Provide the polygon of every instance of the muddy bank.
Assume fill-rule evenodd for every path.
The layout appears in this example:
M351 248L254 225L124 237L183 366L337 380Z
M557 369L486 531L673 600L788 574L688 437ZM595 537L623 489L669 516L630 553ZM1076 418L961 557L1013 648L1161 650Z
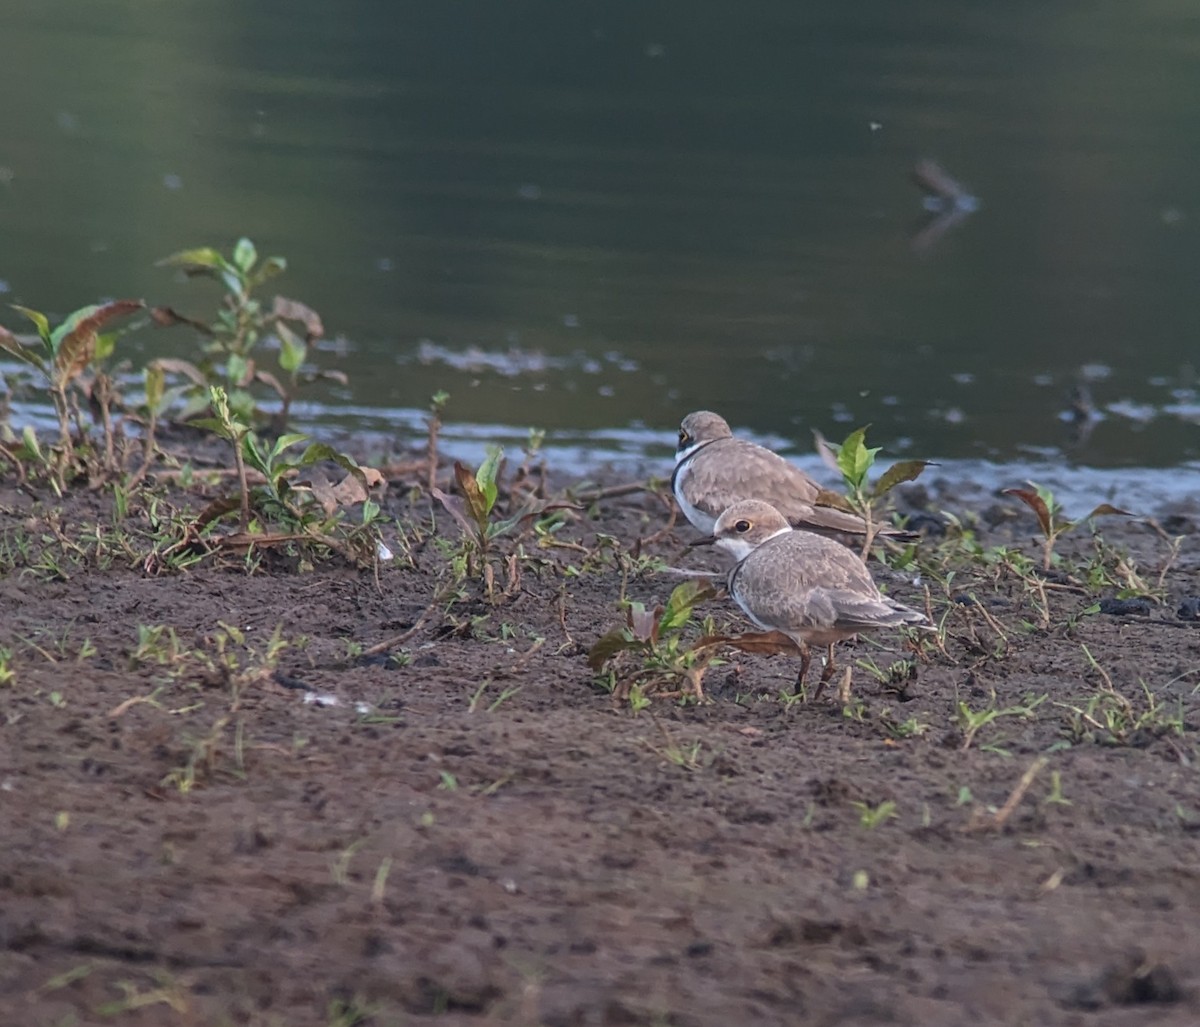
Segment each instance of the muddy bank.
M122 521L103 492L54 495L5 484L0 499L0 641L11 677L0 687L0 1020L28 1024L674 1024L1193 1024L1200 1018L1200 894L1196 887L1199 640L1190 599L1200 593L1200 549L1188 510L1158 511L1158 523L1114 517L1059 539L1060 562L1043 575L1034 517L1011 498L975 495L965 510L954 486L909 489L905 503L929 515L917 560L876 574L902 601L929 605L943 627L938 646L915 651L894 634L848 645L842 660L857 666L848 702L793 702L794 660L730 653L703 676L708 702L616 702L586 652L623 617L621 598L662 603L679 580L660 568L693 560L662 496L640 490L581 499L552 526L499 541L491 599L477 575L458 575L459 529L402 474L383 498L394 560L364 570L334 557L305 572L286 559L206 558L182 572L149 574L144 558L166 509L197 510L211 495L159 486L159 508L136 499ZM723 631L747 627L730 602L706 601L682 634L692 640L706 615Z

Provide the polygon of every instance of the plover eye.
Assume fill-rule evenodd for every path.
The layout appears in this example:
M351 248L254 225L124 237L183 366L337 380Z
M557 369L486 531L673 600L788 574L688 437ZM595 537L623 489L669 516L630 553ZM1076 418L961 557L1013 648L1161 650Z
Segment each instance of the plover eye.
M746 520L739 520L735 525L735 530L739 533L744 533L749 531L751 527L750 522Z
M681 429L679 433L679 443L685 445L690 442L690 437L686 431Z

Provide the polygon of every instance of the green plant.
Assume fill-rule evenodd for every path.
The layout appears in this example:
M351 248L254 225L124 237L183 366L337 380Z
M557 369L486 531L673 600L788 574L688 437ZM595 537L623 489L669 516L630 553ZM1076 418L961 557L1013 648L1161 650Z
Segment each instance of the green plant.
M898 817L896 810L896 803L891 800L884 800L875 807L864 801L851 801L850 805L858 811L861 826L869 830L873 829L890 819Z
M627 606L625 623L610 630L595 643L589 653L588 664L597 674L608 667L615 673L613 692L616 701L628 700L635 712L655 693L660 697L689 695L703 697L701 682L706 669L713 661L714 646L706 644L687 645L686 629L692 620L696 605L716 594L711 584L688 580L675 587L665 604L648 610L641 602L632 602ZM712 635L711 622L705 625L705 636Z
M957 718L963 737L961 750L969 749L980 730L1002 718L1011 717L1032 718L1035 712L1049 697L1045 694L1037 697L1027 696L1023 703L1004 708L997 707L994 693L991 703L982 709L974 710L965 702L959 700L956 707ZM1000 752L995 743L986 747Z
M494 594L496 569L491 559L498 540L513 533L521 525L568 504L533 502L506 516L498 515L499 486L504 463L502 447L489 445L485 459L474 473L459 461L454 462L455 481L461 496L450 496L434 485L430 494L445 508L462 530L463 546L459 554L461 575L482 578L489 598ZM512 594L520 585L520 561L511 552L503 563L506 576L505 594Z
M173 627L161 625L138 625L137 627L137 642L129 657L133 665L150 664L161 666L174 666L180 662L186 652Z
M427 445L426 449L427 471L427 478L426 487L431 492L436 488L438 463L438 442L445 408L450 398L450 394L443 390L439 390L430 397L429 416L427 420Z
M1050 791L1042 801L1042 805L1058 805L1069 806L1073 803L1063 795L1062 787L1061 772L1056 770L1050 772L1051 786Z
M197 419L196 423L230 442L233 450L239 491L235 504L239 512L239 536L231 542L245 544L253 515L257 515L260 529L269 524L285 529L272 535L261 530L248 540L259 546L292 543L320 543L358 562L373 560L378 541L376 524L381 507L370 498L372 490L384 482L379 471L362 465L325 443L311 441L298 456L288 452L309 438L304 434L285 434L268 445L230 409L224 389L214 385L209 391L214 417ZM224 497L210 504L195 523L202 528L236 508ZM334 485L316 473L314 466L323 462L334 463L347 472L342 481ZM353 529L345 526L343 510L361 503L362 523ZM251 488L248 471L255 471L262 481ZM297 479L300 472L307 472L311 479L303 484Z
M1073 520L1064 519L1060 506L1049 489L1030 482L1030 489L1004 489L1004 493L1018 498L1034 512L1043 537L1042 546L1042 570L1049 571L1056 557L1054 550L1056 542L1061 535L1098 516L1109 515L1132 516L1129 512L1105 503L1100 504L1083 517Z
M37 333L31 343L22 340L0 326L0 348L40 373L49 392L58 422L59 438L48 459L44 457L32 431L26 433L26 451L50 468L52 483L60 495L68 477L85 469L79 464L71 429L74 422L80 444L86 440L87 434L78 400L71 386L78 386L85 372L92 371L92 380L87 390L88 398L95 398L104 433L104 472L117 470L110 412L112 397L111 380L99 370L101 363L112 353L117 337L114 333L101 333L101 329L110 322L144 308L145 304L138 300L122 300L80 308L72 313L52 330L47 315L21 305L13 307L33 323Z
M1165 735L1182 735L1186 727L1182 701L1177 702L1173 709L1168 709L1144 680L1139 679L1142 696L1138 701L1130 699L1116 688L1109 674L1096 659L1085 644L1081 649L1088 667L1100 678L1096 693L1084 699L1053 703L1056 707L1067 711L1068 736L1071 742L1091 741L1120 746L1130 744L1140 733L1155 737Z
M268 307L255 295L260 288L286 270L287 264L283 257L273 256L260 260L254 242L244 237L238 240L228 258L215 248L201 247L180 251L159 261L157 265L180 268L187 277L201 276L216 280L224 290L221 307L211 324L181 315L169 308L157 308L151 313L162 325L187 324L207 339L199 363L170 359L157 361L162 370L182 374L189 384L182 390L188 401L181 416L186 420L208 409L208 388L215 383L227 389L229 405L239 419L251 422L259 411L249 385L258 382L274 391L282 404L271 419L275 431L284 430L298 386L327 378L345 385L347 376L336 370L304 370L314 344L325 333L320 315L303 303L277 295ZM279 375L262 367L256 352L268 338L277 341ZM297 334L292 325L300 326L304 335Z
M928 465L928 461L918 460L899 461L887 469L872 486L867 480L881 447L866 447L865 436L868 425L851 433L839 447L824 443L831 452L835 466L842 475L847 492L845 496L823 490L818 497L818 502L854 513L863 518L867 525L862 552L864 557L869 553L874 539L882 524L878 518L877 507L886 494L903 482L915 480ZM905 559L912 560L914 553L908 552Z

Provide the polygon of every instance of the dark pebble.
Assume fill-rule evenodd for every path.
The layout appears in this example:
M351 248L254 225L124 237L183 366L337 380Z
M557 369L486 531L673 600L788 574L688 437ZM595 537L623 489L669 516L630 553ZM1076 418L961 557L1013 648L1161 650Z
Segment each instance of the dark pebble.
M310 686L300 679L277 670L273 673L272 677L275 682L285 688L296 690L311 691Z
M1126 599L1106 598L1099 602L1099 612L1115 616L1148 615L1153 611L1153 605L1150 600L1143 598L1130 598Z
M936 515L923 512L917 512L908 516L904 524L905 530L929 537L941 537L945 535L946 529L946 523L944 519Z
M1191 621L1200 620L1200 597L1194 596L1187 596L1182 598L1176 612L1178 619Z

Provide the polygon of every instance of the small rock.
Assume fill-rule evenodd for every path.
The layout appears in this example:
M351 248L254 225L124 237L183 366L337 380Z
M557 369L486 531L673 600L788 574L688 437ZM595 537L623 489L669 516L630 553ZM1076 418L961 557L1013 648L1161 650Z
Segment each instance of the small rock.
M946 532L946 523L944 519L934 514L923 512L918 512L909 515L905 522L905 530L931 537L943 537Z
M1169 514L1161 519L1160 523L1163 530L1172 535L1187 535L1196 533L1197 527L1196 521L1190 516L1183 514Z
M1121 965L1112 968L1105 974L1104 989L1111 1002L1122 1005L1173 1003L1182 999L1182 991L1173 972L1166 963L1130 959Z
M1099 612L1115 616L1148 615L1152 612L1153 606L1150 600L1139 597L1120 599L1110 597L1101 600L1099 604Z
M1187 596L1182 598L1176 612L1178 619L1190 621L1200 620L1200 597L1196 596Z

